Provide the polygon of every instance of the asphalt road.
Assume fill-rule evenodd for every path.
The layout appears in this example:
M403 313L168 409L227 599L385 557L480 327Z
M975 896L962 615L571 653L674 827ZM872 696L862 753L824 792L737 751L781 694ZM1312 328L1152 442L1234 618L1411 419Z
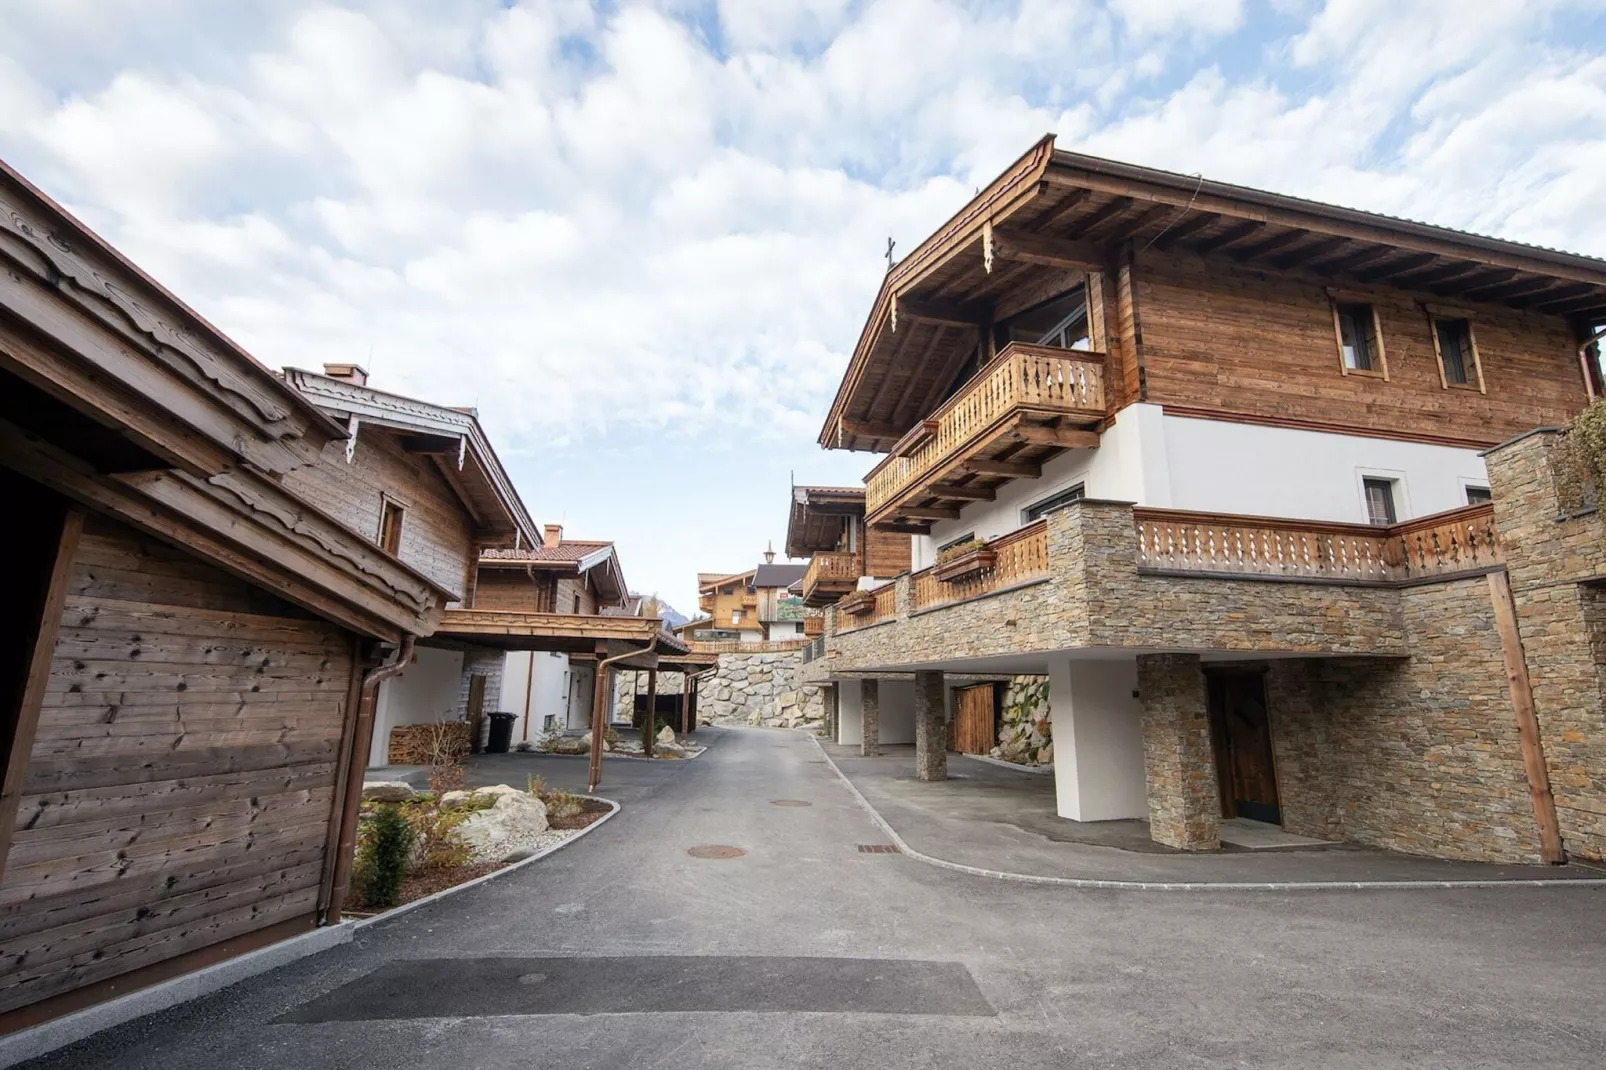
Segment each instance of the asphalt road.
M985 1067L1599 1067L1606 1064L1606 891L1578 889L1271 893L1082 891L1007 883L938 869L895 854L860 852L884 839L803 735L757 729L703 730L715 745L702 759L631 769L632 805L590 837L524 870L361 932L354 943L93 1038L33 1066L169 1070L329 1067L538 1068ZM741 847L736 858L693 858L695 846Z

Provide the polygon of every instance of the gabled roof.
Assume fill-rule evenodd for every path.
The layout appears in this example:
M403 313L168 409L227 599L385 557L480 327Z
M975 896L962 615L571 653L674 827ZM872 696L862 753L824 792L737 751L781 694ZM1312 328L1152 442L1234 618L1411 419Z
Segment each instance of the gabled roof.
M711 573L699 573L699 592L705 592L710 588L730 584L750 584L756 570L751 569L744 572L727 574Z
M599 594L608 600L616 602L628 596L628 588L624 580L615 545L612 541L563 539L555 546L539 545L521 548L482 548L479 560L480 567L524 568L539 571L584 574L592 572Z
M835 548L841 534L844 517L863 517L865 510L865 491L863 487L807 486L793 486L785 550L789 557L799 558Z
M1497 304L1592 322L1606 318L1606 260L1055 149L1052 135L1042 139L886 274L818 439L824 447L886 451L938 405L1000 299L1019 288L1024 273L1111 271L1129 246L1139 256L1172 251L1224 258L1253 269L1301 275L1342 285L1389 286L1442 299Z
M321 409L343 420L352 434L364 423L414 437L417 452L431 457L476 523L481 538L539 546L541 536L484 432L474 410L441 405L378 390L357 383L299 369L287 368L284 373L287 382Z
M761 564L756 568L752 585L757 588L785 588L802 579L808 568L806 564L770 564Z

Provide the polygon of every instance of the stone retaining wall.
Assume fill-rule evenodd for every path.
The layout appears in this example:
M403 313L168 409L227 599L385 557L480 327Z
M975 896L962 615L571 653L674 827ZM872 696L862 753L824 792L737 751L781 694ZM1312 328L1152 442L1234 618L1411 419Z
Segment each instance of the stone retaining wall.
M745 654L727 653L718 655L718 668L700 681L698 695L699 722L713 724L760 724L775 727L796 727L821 723L825 713L820 686L801 683L802 651Z

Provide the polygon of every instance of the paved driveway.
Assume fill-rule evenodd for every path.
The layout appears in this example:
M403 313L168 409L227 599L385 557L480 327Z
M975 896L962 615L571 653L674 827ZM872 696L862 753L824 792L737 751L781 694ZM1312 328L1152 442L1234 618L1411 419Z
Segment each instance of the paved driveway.
M1587 888L1295 893L1113 892L1013 884L934 868L896 854L860 852L884 838L803 735L758 729L703 730L716 744L705 757L659 774L624 813L581 842L528 869L363 931L354 943L91 1040L39 1066L165 1070L327 1067L483 1068L757 1067L1325 1067L1600 1066L1606 1049L1604 891ZM746 855L702 860L686 853L697 845L732 845Z

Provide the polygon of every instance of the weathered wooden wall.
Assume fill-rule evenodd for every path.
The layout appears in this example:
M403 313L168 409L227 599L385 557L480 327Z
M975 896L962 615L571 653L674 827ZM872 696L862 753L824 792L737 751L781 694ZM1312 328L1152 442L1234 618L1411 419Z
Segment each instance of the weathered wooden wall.
M598 599L594 587L587 576L560 576L556 584L556 594L555 611L561 613L579 613L593 616L599 611ZM576 609L576 595L578 595L578 609Z
M870 529L865 535L865 575L877 577L892 577L909 570L911 566L911 539L907 533L892 532Z
M533 577L518 569L486 568L480 570L475 591L473 608L513 612L554 612L555 582L552 573L537 572Z
M470 570L477 567L478 552L470 519L463 504L429 456L406 454L392 434L380 428L361 426L352 462L346 463L344 441L329 444L318 464L294 470L284 477L285 486L358 533L377 540L384 494L388 494L405 508L399 559L461 597L469 591Z
M313 916L319 897L345 711L353 672L351 635L200 561L111 521L90 517L79 547L0 894L0 1013L282 923Z
M1136 311L1141 327L1129 325L1125 306L1120 315L1123 336L1139 330L1148 401L1161 404L1383 432L1429 436L1490 445L1539 426L1568 423L1587 399L1565 320L1489 304L1475 305L1474 331L1488 393L1442 386L1428 316L1420 301L1434 302L1433 296L1373 286L1365 291L1378 314L1389 378L1341 374L1330 296L1319 281L1235 267L1228 261L1151 250L1139 255L1135 273Z

